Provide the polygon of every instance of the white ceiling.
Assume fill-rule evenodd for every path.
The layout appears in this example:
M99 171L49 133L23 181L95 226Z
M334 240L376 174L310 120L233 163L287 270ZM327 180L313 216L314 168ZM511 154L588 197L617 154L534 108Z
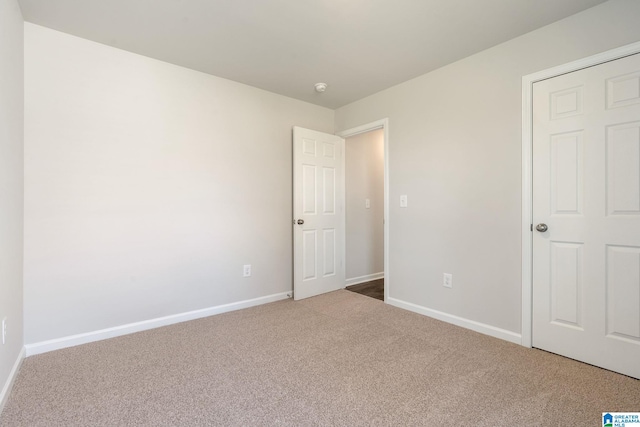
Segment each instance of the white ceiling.
M598 4L606 0L19 0L25 20L81 37L330 108L339 107ZM330 86L324 94L315 93L313 85L324 81Z

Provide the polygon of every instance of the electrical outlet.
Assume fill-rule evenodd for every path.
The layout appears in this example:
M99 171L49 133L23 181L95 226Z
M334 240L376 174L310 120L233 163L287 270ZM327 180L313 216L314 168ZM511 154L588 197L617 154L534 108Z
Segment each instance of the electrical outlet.
M2 321L2 344L5 344L6 340L7 330L7 319L5 316Z
M243 277L250 277L251 275L251 265L249 264L243 266Z
M444 273L443 276L443 286L448 288L452 288L452 274L446 273Z

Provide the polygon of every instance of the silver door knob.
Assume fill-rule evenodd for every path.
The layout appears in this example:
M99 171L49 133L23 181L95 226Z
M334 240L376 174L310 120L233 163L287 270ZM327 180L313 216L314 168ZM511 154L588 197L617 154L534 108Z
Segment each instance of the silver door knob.
M536 230L539 232L546 232L548 230L548 226L546 224L542 223L541 223L537 225L536 226Z
M304 224L304 220L302 219L298 219L297 222L298 225L300 225Z

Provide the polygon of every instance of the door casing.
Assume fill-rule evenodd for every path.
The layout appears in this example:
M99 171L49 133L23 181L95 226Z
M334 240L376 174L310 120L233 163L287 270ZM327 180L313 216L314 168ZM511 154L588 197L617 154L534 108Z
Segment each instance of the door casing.
M388 157L389 145L389 140L388 133L389 127L387 118L382 119L336 133L336 135L345 139L363 133L380 129L383 129L384 139L384 214L384 221L383 229L384 241L383 250L384 254L384 301L389 302L390 279L389 258L389 165ZM343 253L346 257L346 248L343 248ZM346 246L346 239L344 239L345 244ZM344 264L346 267L346 259ZM346 215L346 209L344 214Z
M522 77L522 211L522 309L521 332L521 345L532 348L533 298L533 232L531 228L533 223L533 198L532 153L533 105L532 100L533 86L535 82L555 77L632 55L640 53L640 41L582 59L531 74Z

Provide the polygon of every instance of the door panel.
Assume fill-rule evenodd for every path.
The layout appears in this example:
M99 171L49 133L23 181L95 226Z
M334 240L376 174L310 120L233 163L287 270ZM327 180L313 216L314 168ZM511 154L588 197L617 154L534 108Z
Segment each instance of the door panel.
M336 266L337 262L336 257L336 229L323 229L323 245L324 249L323 260L324 262L323 277L327 277L332 276L336 274Z
M551 276L551 321L557 324L582 329L582 320L583 302L582 297L583 280L582 276L583 266L583 244L579 243L557 242L551 242L551 258L550 262Z
M551 212L556 215L571 214L582 214L583 178L583 136L582 132L571 132L551 136L551 174L550 179L551 205Z
M306 281L316 279L317 277L316 261L317 257L317 230L302 230L302 272L303 276L301 280Z
M635 342L640 342L640 313L637 309L637 303L640 299L640 289L637 285L640 281L640 247L626 247L609 245L607 249L607 334L614 337L629 339Z
M640 54L628 57L535 83L533 93L533 224L545 223L549 229L543 232L533 231L533 346L635 377L640 379Z
M344 267L343 254L345 229L344 216L344 181L343 164L344 140L336 136L294 126L293 139L294 198L293 202L294 230L294 299L300 299L339 289L344 287ZM298 225L298 219L304 222Z
M640 121L607 127L607 206L609 215L623 215L627 214L640 215Z

